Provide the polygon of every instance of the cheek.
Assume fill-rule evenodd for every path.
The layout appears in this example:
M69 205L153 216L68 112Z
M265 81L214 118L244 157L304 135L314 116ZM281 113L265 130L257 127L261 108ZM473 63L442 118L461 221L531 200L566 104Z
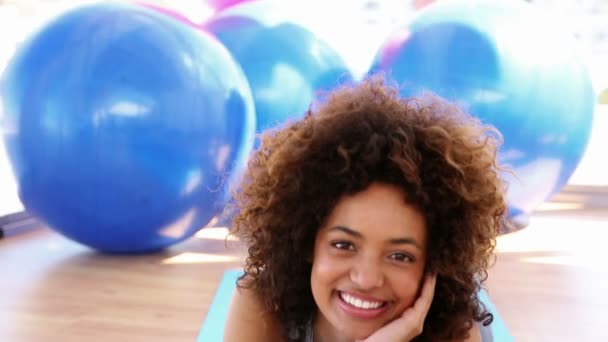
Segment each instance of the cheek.
M403 309L411 307L417 299L420 285L422 281L422 272L403 272L390 275L389 277L391 286L395 295L398 299Z
M316 253L312 263L311 285L313 289L329 291L333 288L332 286L336 284L347 272L345 271L348 267L345 262L338 262L331 256L326 253Z

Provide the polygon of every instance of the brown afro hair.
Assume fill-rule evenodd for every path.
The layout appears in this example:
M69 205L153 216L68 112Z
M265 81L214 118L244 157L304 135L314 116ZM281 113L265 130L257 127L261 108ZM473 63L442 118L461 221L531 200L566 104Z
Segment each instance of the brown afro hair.
M252 155L241 183L235 194L237 213L233 221L233 232L248 246L248 255L238 287L251 289L258 295L267 311L276 317L282 325L286 339L289 331L302 328L317 310L310 287L311 266L310 262L316 234L339 199L344 195L362 191L372 182L382 182L395 185L402 189L411 203L419 207L426 216L428 233L427 271L438 273L434 300L425 321L423 332L416 340L465 338L475 321L489 325L493 318L480 301L478 293L487 276L487 271L506 209L504 186L499 174L504 170L497 164L497 151L501 141L501 135L492 127L467 114L457 106L433 95L408 98L400 98L398 89L377 76L353 85L344 86L331 92L324 100L313 105L302 119L263 134L260 148Z

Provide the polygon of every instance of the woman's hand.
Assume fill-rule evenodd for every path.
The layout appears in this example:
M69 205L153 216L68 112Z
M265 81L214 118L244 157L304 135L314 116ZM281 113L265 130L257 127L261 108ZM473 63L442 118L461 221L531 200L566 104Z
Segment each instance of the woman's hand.
M436 281L436 274L425 276L425 278L420 296L416 301L413 306L404 311L402 315L381 328L364 340L358 341L359 342L408 342L422 333L425 319L432 302L434 294Z

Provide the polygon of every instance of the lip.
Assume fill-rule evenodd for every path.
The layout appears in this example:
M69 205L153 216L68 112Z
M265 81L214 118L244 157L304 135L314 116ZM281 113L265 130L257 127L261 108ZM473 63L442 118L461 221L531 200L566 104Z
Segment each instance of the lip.
M373 302L387 302L389 301L385 300L373 297L366 295L360 294L355 292L343 291L337 290L338 292L343 293L362 300Z
M353 306L343 301L340 295L340 291L335 291L334 297L340 309L348 315L360 319L373 319L379 317L387 311L391 305L390 301L381 301L386 302L382 307L375 309L361 309ZM365 296L356 295L348 292L343 292L356 297L364 300L373 301L380 301L382 300L375 299L371 297Z

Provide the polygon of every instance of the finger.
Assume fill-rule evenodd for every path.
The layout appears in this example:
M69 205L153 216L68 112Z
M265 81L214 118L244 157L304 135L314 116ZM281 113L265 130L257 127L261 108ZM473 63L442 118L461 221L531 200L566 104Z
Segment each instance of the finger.
M415 303L408 311L412 311L409 314L410 319L414 319L416 323L414 323L420 330L421 333L423 327L426 316L430 308L434 296L436 281L436 274L428 274L425 278L421 292L420 296Z
M432 303L434 295L436 283L436 274L428 274L425 278L420 296L413 306L413 310L424 317L429 310Z
M418 333L412 336L417 336L423 327L425 319L432 302L434 296L436 281L436 274L430 274L425 277L419 298L416 301L413 306L404 311L401 318L405 324L410 328L407 329L415 329Z

